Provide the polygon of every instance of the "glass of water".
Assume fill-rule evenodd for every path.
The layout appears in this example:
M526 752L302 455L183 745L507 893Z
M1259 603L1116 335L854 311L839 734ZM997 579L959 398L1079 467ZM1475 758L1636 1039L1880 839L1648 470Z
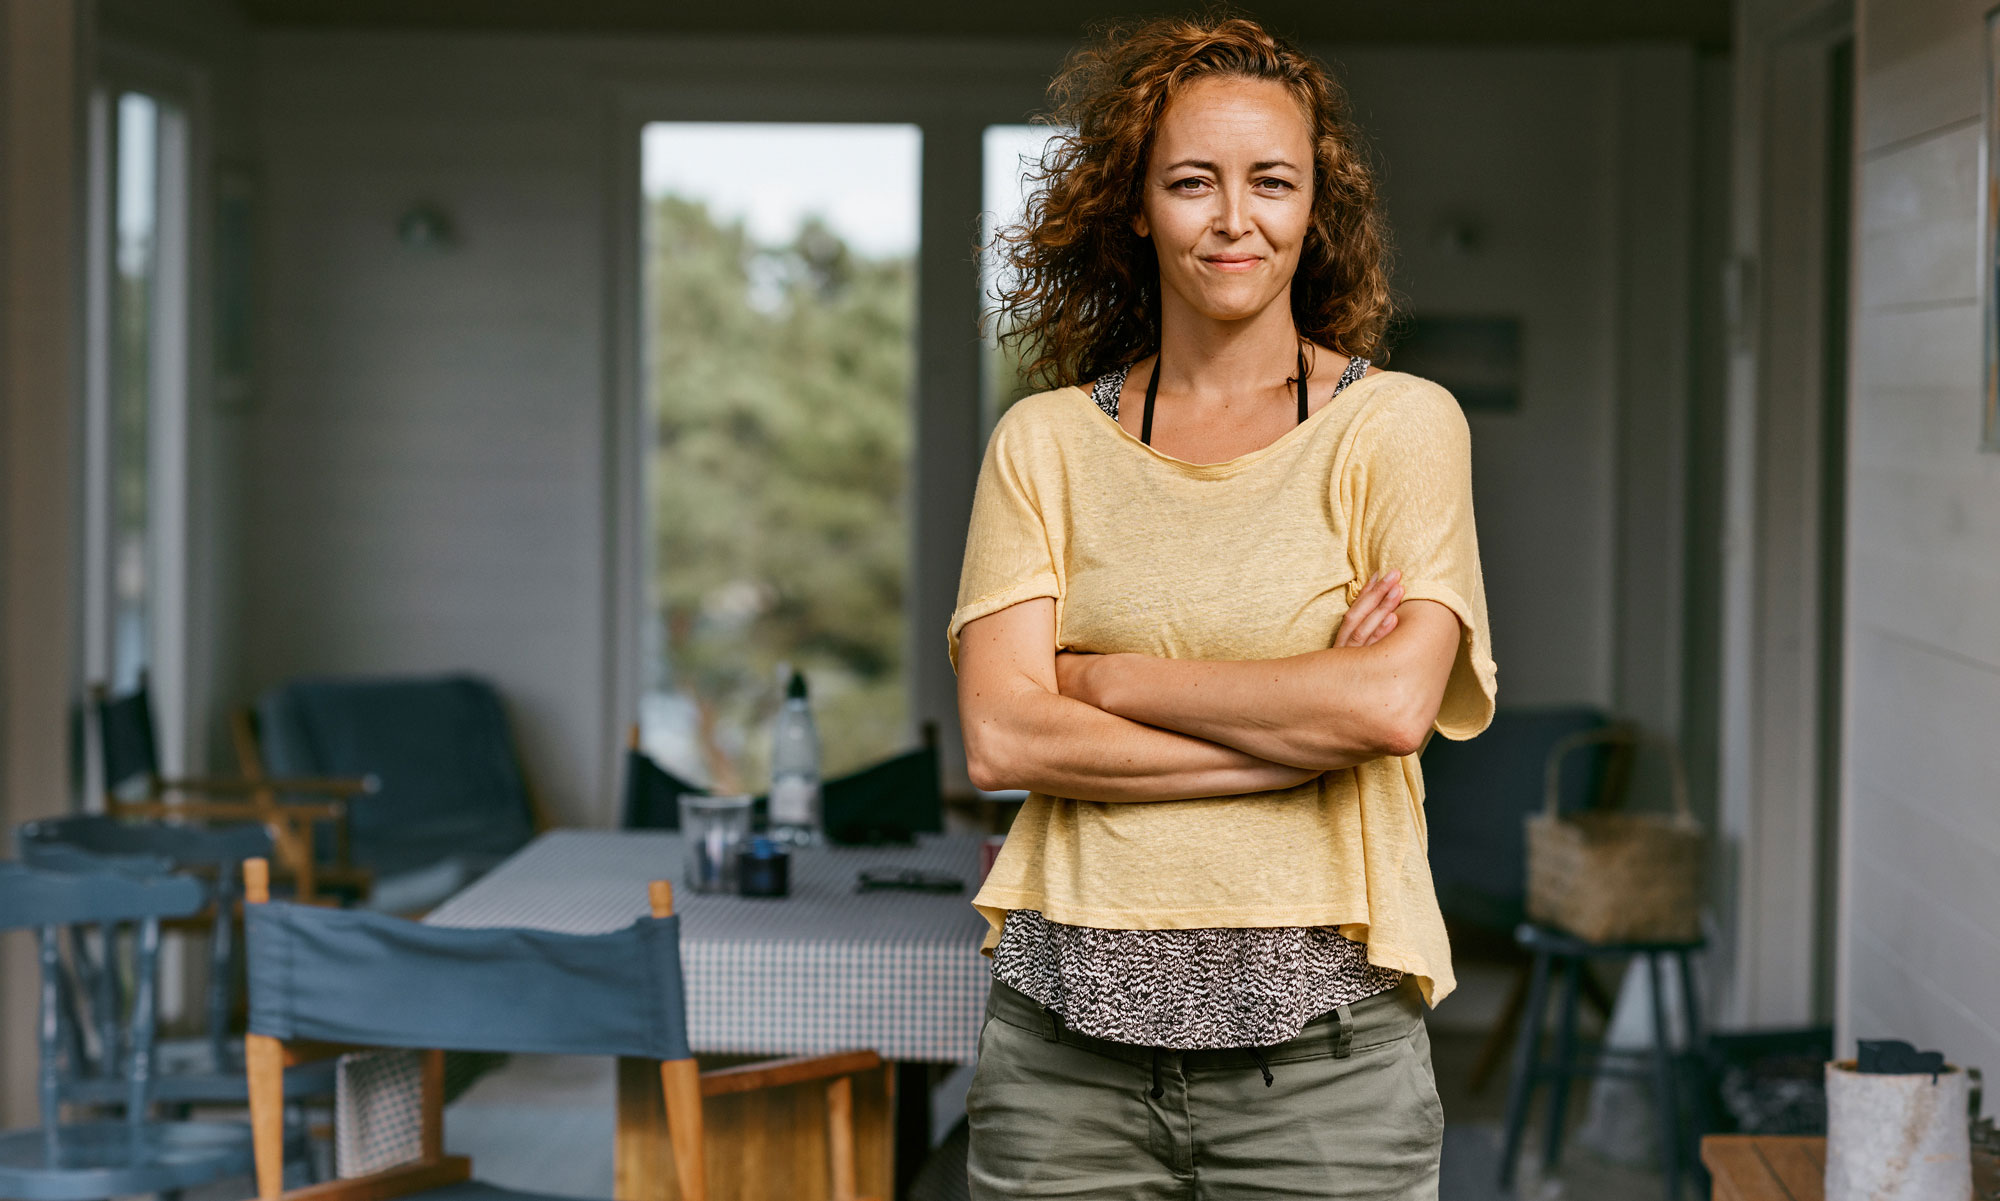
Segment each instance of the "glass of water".
M680 831L686 850L687 883L698 893L735 892L737 885L736 853L750 835L753 797L747 796L718 796L683 794L680 798Z

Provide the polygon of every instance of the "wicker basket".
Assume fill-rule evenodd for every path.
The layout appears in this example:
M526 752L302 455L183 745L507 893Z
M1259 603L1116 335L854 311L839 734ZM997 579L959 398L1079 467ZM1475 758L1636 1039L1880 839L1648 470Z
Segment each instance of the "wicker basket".
M1672 769L1673 815L1619 813L1609 808L1570 814L1559 813L1560 773L1565 755L1600 742L1633 747L1638 739L1630 727L1616 726L1569 736L1551 749L1545 768L1546 811L1527 818L1528 915L1532 920L1557 927L1592 942L1691 942L1699 938L1706 837L1689 812L1684 767L1672 746L1664 746ZM1614 802L1625 789L1608 790Z

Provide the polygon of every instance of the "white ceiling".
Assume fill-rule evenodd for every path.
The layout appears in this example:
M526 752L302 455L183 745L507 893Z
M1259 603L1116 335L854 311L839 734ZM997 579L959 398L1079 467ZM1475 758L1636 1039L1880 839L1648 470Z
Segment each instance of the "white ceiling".
M1023 37L1075 37L1092 23L1113 17L1190 9L1196 6L1086 0L837 0L737 0L728 4L699 4L676 0L239 0L244 10L259 26L596 32L641 31L707 33L868 34ZM1726 47L1730 29L1730 0L1261 0L1240 10L1299 40L1323 44L1345 40L1417 42L1584 42L1646 38L1689 40L1711 47Z

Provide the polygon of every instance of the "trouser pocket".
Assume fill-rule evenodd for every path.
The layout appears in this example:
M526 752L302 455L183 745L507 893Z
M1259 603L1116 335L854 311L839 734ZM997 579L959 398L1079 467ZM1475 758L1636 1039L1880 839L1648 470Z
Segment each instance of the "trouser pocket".
M1149 1077L1140 1065L1050 1039L990 1017L981 1033L980 1056L967 1106L969 1127L968 1178L974 1201L1048 1197L1163 1198L1185 1194L1152 1149L1152 1122L1145 1095Z

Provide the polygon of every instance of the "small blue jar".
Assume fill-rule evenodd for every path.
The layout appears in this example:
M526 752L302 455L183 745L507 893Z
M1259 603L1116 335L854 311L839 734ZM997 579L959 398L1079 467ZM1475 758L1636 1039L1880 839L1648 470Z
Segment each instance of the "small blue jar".
M740 894L745 897L782 898L789 893L789 854L781 844L766 836L754 836L738 852L738 886Z

